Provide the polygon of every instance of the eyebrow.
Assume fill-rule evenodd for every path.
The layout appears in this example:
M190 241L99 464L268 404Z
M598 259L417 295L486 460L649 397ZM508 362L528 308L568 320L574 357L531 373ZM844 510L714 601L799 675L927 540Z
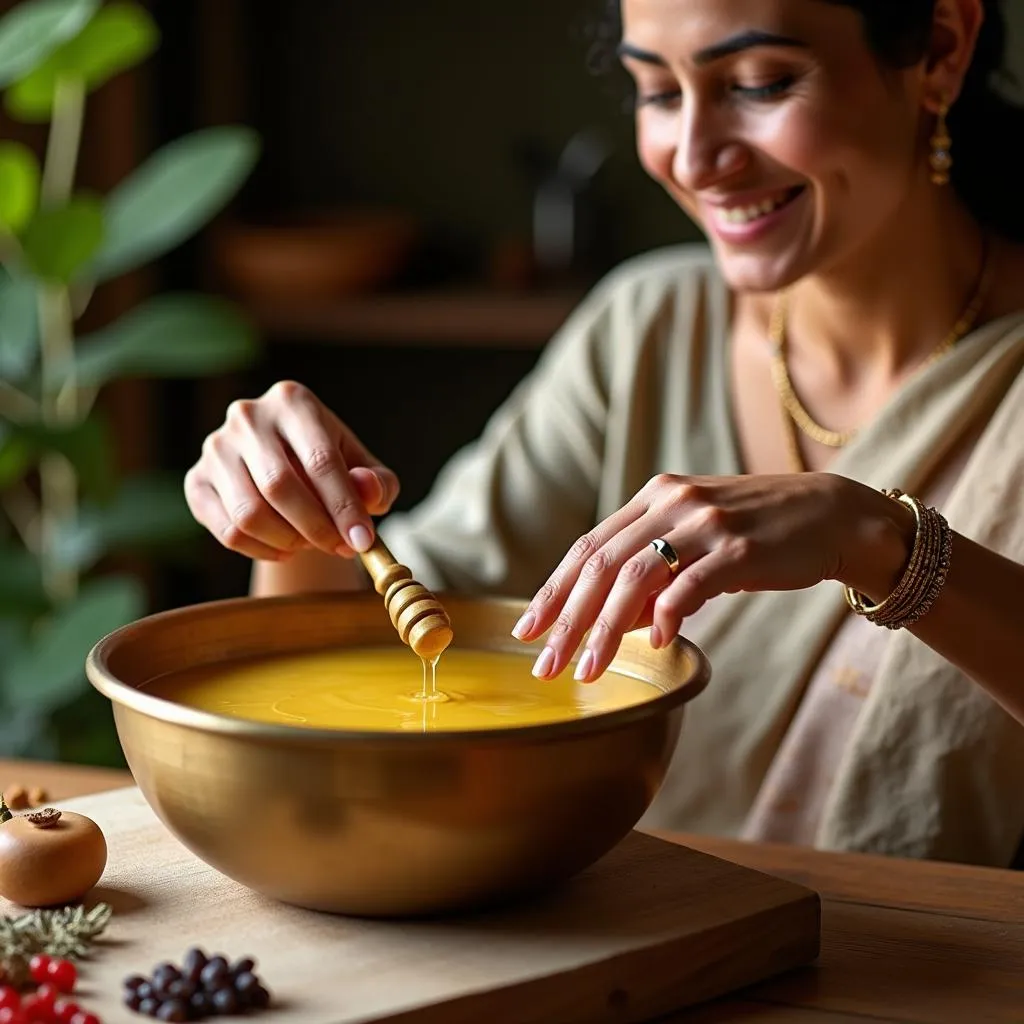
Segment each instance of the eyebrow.
M748 30L729 37L721 42L697 51L693 58L694 63L700 66L759 47L783 47L807 49L807 44L795 38L757 30ZM632 58L639 61L663 67L667 67L667 61L659 54L622 42L617 48L618 56Z

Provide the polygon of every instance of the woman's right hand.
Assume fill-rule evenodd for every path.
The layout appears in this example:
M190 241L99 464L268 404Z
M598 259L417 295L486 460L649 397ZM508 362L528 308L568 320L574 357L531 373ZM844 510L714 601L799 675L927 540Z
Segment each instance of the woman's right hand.
M199 461L187 472L183 486L192 515L226 547L254 559L278 561L303 548L349 557L370 547L375 533L371 515L386 514L398 495L399 483L395 473L380 463L347 427L302 384L288 381L276 383L259 399L235 401L229 406L224 424L206 438Z

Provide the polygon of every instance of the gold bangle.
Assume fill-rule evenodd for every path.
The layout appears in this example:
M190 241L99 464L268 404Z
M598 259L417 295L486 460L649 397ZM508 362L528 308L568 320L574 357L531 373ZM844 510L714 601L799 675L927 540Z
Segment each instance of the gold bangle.
M937 539L934 521L929 512L917 499L902 495L900 500L905 504L913 503L917 515L918 529L915 541L917 556L912 560L904 579L902 588L891 603L881 611L868 616L871 623L895 629L920 602L925 591L938 553Z
M866 617L876 615L900 600L914 576L921 556L921 551L924 535L920 503L897 489L881 491L885 496L898 501L911 509L914 515L916 524L915 536L911 552L899 581L891 594L878 604L870 604L867 598L848 586L844 586L844 591L848 605L858 614Z
M848 606L857 614L865 617L874 624L895 630L914 624L930 610L945 583L951 561L952 535L945 518L934 508L928 509L917 499L896 490L882 492L912 509L915 516L916 530L912 550L898 584L889 596L879 604L870 604L865 597L848 586L843 587Z
M898 626L907 627L916 623L930 611L946 582L951 564L952 552L952 532L945 518L933 508L930 513L934 518L939 532L937 564L929 578L927 588L921 601L908 615L899 622Z

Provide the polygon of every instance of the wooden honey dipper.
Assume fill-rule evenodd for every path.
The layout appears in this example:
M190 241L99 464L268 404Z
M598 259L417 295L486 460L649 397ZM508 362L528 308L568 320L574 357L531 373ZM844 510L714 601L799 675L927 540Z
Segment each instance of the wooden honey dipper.
M449 646L453 638L453 632L448 614L435 596L425 587L413 579L410 569L397 561L378 536L370 549L360 555L363 564L370 575L376 592L383 597L387 611L403 642L422 658L433 661Z

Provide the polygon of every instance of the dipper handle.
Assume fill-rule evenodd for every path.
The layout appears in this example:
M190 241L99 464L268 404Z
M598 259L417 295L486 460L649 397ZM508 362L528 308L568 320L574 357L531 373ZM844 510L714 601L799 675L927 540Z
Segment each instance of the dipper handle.
M383 597L387 611L402 640L419 656L428 660L436 659L452 642L453 634L450 620L443 606L429 590L413 579L410 569L397 561L378 536L372 547L360 557L372 580L376 592Z

